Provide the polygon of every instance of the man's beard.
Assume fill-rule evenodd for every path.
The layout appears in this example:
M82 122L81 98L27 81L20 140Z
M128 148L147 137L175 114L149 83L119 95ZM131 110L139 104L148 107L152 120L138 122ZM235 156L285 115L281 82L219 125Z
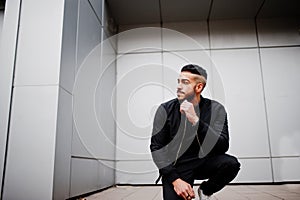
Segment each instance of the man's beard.
M185 101L186 100L190 102L193 100L196 95L194 91L193 93L188 95L188 96L185 97Z
M187 95L187 97L186 95L184 99L180 100L180 102L184 102L182 101L186 100L189 102L190 102L195 98L196 94L195 91L196 87L195 85L193 92L193 93Z

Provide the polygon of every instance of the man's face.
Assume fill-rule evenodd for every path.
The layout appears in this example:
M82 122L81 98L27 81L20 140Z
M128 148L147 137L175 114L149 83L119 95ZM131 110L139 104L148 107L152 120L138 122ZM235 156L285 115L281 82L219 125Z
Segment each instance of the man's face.
M177 80L178 81L177 90L177 95L178 99L182 101L186 99L189 101L191 101L195 96L195 92L196 82L194 79L194 77L195 75L189 72L181 72Z

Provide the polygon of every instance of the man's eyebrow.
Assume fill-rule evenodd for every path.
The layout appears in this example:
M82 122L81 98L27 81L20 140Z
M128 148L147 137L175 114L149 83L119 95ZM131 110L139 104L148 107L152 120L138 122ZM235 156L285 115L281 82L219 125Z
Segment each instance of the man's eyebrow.
M183 78L180 80L185 81L191 81L187 78Z

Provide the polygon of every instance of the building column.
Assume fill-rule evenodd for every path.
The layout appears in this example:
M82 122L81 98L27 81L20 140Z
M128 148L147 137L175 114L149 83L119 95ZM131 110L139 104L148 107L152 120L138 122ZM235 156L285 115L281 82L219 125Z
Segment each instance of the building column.
M62 142L57 142L60 137L59 131L66 131L68 135L68 129L59 122L60 114L59 107L64 107L71 115L71 106L65 108L63 105L67 105L67 101L71 101L65 93L60 85L60 79L63 25L64 11L64 1L58 0L11 0L7 1L7 11L11 16L6 15L5 19L12 19L14 27L9 30L5 21L3 32L3 39L12 33L10 44L2 49L2 57L7 49L11 50L6 53L10 60L5 58L6 62L4 66L7 70L3 75L8 76L8 80L5 86L6 103L3 118L6 120L4 125L5 130L1 130L1 140L5 137L4 143L7 144L7 151L3 187L3 199L53 199L57 181L63 179L58 177L59 171L65 171L71 168L66 165L57 165L71 152L56 152L62 150L64 145ZM62 192L60 197L64 198L68 193L68 185L67 189ZM9 13L12 5L17 6ZM0 153L3 154L3 148Z

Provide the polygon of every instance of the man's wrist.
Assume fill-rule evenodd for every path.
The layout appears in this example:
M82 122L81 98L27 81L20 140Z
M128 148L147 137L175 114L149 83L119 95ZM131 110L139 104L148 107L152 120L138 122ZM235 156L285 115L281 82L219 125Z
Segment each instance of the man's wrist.
M179 178L175 179L172 183L173 185L177 184L175 183L178 182Z
M193 121L192 124L192 126L196 126L197 125L199 121L199 117L197 116L196 116Z

